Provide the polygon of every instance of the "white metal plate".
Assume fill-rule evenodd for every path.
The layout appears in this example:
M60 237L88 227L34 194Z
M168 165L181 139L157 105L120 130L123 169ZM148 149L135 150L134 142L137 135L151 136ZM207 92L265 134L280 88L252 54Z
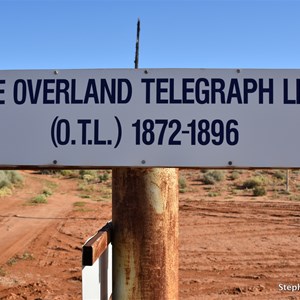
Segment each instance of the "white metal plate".
M299 147L300 143L300 70L218 69L89 69L85 70L42 70L0 71L0 123L1 129L0 166L69 166L88 167L141 166L182 167L300 167Z

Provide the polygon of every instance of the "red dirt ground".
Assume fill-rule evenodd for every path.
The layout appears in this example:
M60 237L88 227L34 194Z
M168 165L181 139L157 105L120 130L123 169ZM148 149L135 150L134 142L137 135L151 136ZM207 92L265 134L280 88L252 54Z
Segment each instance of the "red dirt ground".
M263 174L268 178L268 194L261 197L253 197L251 191L238 189L239 184L253 171L243 171L235 181L229 179L230 172L227 172L227 180L212 186L204 185L201 180L202 173L198 170L181 170L181 176L185 178L187 186L180 194L180 264L179 277L180 299L300 299L300 291L280 291L279 284L300 284L300 208L298 179L300 175L296 171L292 174L291 191L288 195L283 193L284 187L283 182L276 180L267 171ZM111 219L110 181L93 186L89 188L80 186L77 179L69 179L37 174L31 171L21 171L25 179L24 187L15 189L13 195L0 198L0 299L52 299L81 299L81 247L85 240ZM54 193L48 197L48 203L32 206L28 205L28 200L50 187Z

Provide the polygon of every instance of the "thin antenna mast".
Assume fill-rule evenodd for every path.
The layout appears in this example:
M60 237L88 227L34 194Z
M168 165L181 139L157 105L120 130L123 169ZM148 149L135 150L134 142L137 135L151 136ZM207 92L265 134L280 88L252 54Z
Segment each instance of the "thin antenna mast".
M135 59L134 63L135 65L135 69L138 69L139 63L139 45L140 29L140 20L138 17L137 28L137 33L136 42Z

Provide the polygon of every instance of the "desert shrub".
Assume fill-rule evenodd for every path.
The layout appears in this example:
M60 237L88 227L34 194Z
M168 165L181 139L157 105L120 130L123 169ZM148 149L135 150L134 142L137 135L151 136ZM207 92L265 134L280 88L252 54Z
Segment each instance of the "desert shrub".
M25 252L21 255L16 255L9 259L6 264L10 266L14 265L19 261L33 260L34 258L34 256L32 254L28 252Z
M203 174L203 178L202 180L204 184L216 184L214 183L219 182L223 180L224 180L225 176L224 177L224 172L220 170L212 170Z
M234 171L230 174L229 179L231 180L235 180L239 178L240 174L240 172L236 171Z
M6 272L4 268L0 266L0 277L2 277L6 276Z
M32 205L39 204L43 204L48 203L47 198L53 194L53 192L52 190L48 188L44 188L41 194L38 195L32 198L29 202L29 204L34 204Z
M10 187L11 185L11 184L5 172L6 171L0 171L0 189L7 187Z
M79 175L81 179L84 179L84 176L87 175L92 175L90 176L94 175L95 171L93 170L88 170L82 169L80 170L79 171Z
M98 179L98 172L95 170L85 170L83 169L79 171L79 175L80 179L87 180L85 181L90 181Z
M266 189L262 186L255 186L257 187L253 188L253 195L256 196L261 196L266 195Z
M106 172L104 173L99 175L99 178L100 182L104 182L108 180L109 178L110 177L108 172Z
M25 260L33 260L34 258L33 254L32 254L28 252L24 252L21 256L17 256L20 258L18 259Z
M243 184L242 185L242 189L253 189L257 187L262 186L264 184L264 180L263 177L258 176L256 177L255 177L245 180Z
M110 178L110 172L108 171L107 170L100 173L99 170L89 170L81 169L83 170L79 170L79 178L84 180L85 182L89 184L92 183L100 183L108 181Z
M206 195L209 197L216 197L221 195L220 192L218 192L214 191L215 192L211 191L213 192L210 192Z
M44 195L47 197L51 196L53 193L54 192L50 189L49 188L45 188L42 193Z
M284 171L280 170L276 170L273 175L274 177L278 179L283 180L286 178L286 173Z
M91 195L83 194L79 195L80 198L86 199L90 199L91 197Z
M68 170L64 169L66 170L60 170L59 173L61 176L66 177L75 177L78 172L75 170Z
M92 180L93 182L95 178L91 175L90 174L86 174L82 177L84 178L82 179L88 183L92 182Z
M12 189L9 187L2 187L4 188L0 188L0 197L4 197L7 196L12 195Z
M9 188L14 185L21 183L23 181L23 177L16 171L13 171L7 170L5 171L0 171L0 189L5 188Z
M181 176L180 176L178 180L179 191L180 193L184 193L186 190L187 185L185 177Z
M73 206L76 207L84 207L86 204L86 202L78 201L74 203Z
M290 197L289 195L289 200L296 201L300 201L300 195L291 195Z
M8 178L10 182L14 185L15 184L17 184L23 181L23 178L21 174L16 171L6 171L7 178Z
M52 175L57 173L58 171L59 173L59 170L47 169L42 169L38 172L40 172L40 174L45 175Z
M253 195L256 196L261 196L266 195L266 190L264 186L266 182L266 179L262 176L255 176L245 181L242 186L242 189L252 189Z
M40 194L36 196L31 199L30 202L32 204L42 204L47 203L47 196L44 194Z

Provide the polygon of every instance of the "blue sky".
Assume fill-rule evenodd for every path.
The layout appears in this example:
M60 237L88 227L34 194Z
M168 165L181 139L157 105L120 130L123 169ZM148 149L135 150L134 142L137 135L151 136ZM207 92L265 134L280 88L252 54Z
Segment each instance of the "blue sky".
M300 1L278 0L241 0L237 1L221 0L193 0L178 1L164 0L141 0L137 1L119 0L96 0L92 1L68 0L52 0L28 1L0 0L0 24L1 50L0 69L59 69L90 68L133 68L137 19L141 18L140 59L140 68L300 68Z

